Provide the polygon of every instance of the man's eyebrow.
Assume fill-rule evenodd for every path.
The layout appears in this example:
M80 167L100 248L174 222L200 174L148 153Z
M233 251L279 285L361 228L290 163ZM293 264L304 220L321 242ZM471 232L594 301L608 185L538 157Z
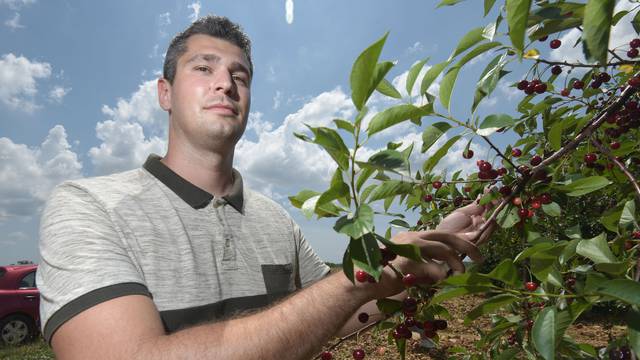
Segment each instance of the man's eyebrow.
M211 62L216 63L221 60L220 56L213 54L208 54L198 53L193 56L184 63L187 64L198 61L198 60L202 60L206 62ZM235 70L240 70L250 75L249 69L243 64L234 60L231 64L231 68Z

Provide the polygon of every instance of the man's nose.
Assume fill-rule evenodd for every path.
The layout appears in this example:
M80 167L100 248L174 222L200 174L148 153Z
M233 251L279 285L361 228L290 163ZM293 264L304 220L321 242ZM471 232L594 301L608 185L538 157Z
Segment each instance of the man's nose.
M227 69L221 69L215 73L212 84L213 89L217 92L221 91L225 93L229 93L233 90L234 86L233 80L231 74Z

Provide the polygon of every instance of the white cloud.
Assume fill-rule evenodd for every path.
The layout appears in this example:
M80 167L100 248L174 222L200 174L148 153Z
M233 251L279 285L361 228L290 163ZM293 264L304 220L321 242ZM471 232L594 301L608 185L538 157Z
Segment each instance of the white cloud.
M53 187L62 181L81 177L82 164L78 160L76 153L72 151L67 139L66 131L62 125L57 125L52 128L44 141L38 147L30 148L23 144L16 144L11 139L4 137L0 139L0 222L20 218L28 218L39 212L40 209Z
M273 109L276 110L280 107L282 97L282 93L280 91L276 91L276 93L273 99L274 102Z
M150 153L163 154L166 149L166 136L168 119L167 115L158 104L156 88L156 80L150 80L141 84L136 92L127 100L121 98L117 100L117 105L113 108L103 104L102 113L111 118L96 124L96 135L102 142L88 151L95 170L96 174L107 174L139 167ZM149 135L145 135L146 129Z
M415 42L412 46L406 49L405 52L407 55L411 55L419 53L423 51L424 51L424 46L419 42Z
M4 24L8 27L13 30L19 29L25 27L21 24L20 23L20 14L16 12L13 18L5 21Z
M36 79L48 79L51 75L51 65L45 62L32 61L22 56L16 57L13 53L9 53L0 58L0 90L0 101L12 109L19 109L30 113L39 107L35 102L35 97L37 92Z
M555 61L578 62L586 63L581 44L573 46L583 33L577 29L572 29L560 38L562 44L560 48L550 51L550 60ZM633 38L638 37L630 22L639 10L635 10L624 17L613 27L610 36L609 48L614 48L621 47L623 51L615 52L626 60L626 51L628 48L628 44ZM624 10L630 10L636 6L636 3L632 3L627 0L616 2L614 13Z
M57 103L61 103L64 97L70 90L71 92L71 88L66 88L59 86L55 86L49 93L49 99Z
M24 6L32 4L36 2L36 0L0 0L0 5L6 5L10 8L14 10L17 10Z
M19 243L24 243L30 240L29 236L26 233L22 232L12 232L1 238L0 239L0 244L3 245L11 246L16 245Z
M159 15L158 18L158 25L161 26L161 27L170 25L171 23L170 13L169 12L165 12L165 13Z
M288 115L280 126L272 130L273 126L262 119L262 114L252 114L248 127L256 132L258 138L255 142L242 138L236 147L236 166L247 180L250 186L261 192L269 194L276 200L283 199L285 195L290 195L301 190L302 186L313 189L320 189L326 185L337 166L333 160L318 146L301 141L294 136L294 132L309 132L304 123L314 126L328 126L335 117L348 118L355 112L349 98L339 87L331 91L322 93L311 100L295 113Z
M189 16L189 17L192 21L196 21L199 17L201 7L201 3L198 1L197 1L187 6L190 10L191 8L193 12Z
M285 5L286 18L286 22L291 25L294 19L294 5L293 0L286 0Z
M505 80L501 79L498 83L495 90L491 95L487 97L480 103L479 107L484 108L489 108L495 106L499 100L507 100L507 102L511 102L516 99L520 99L524 96L522 92L515 87L511 87L512 83Z

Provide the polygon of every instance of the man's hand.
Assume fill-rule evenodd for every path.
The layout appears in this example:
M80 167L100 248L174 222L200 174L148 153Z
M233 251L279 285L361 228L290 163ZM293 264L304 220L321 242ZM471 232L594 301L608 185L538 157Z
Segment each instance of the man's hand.
M495 221L485 227L482 233L479 232L486 222L485 216L488 210L492 208L494 204L484 206L478 205L475 201L467 206L457 209L448 215L436 228L436 230L453 233L461 237L478 245L484 243L488 237L492 234L496 226Z

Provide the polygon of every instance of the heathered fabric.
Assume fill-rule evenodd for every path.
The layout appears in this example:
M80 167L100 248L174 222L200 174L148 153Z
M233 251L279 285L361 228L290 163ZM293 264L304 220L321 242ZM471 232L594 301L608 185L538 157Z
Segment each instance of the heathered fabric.
M199 208L189 204L177 194L185 195L178 189L172 189L144 168L113 175L65 182L54 190L48 201L42 217L40 246L41 260L37 274L37 281L41 295L40 309L43 334L48 342L57 328L72 317L96 304L121 296L136 294L151 296L169 333L192 324L227 317L243 311L262 307L325 276L330 271L309 246L299 228L282 207L266 197L242 186L240 175L234 170L234 187L241 192L227 200L213 199ZM159 161L159 157L152 157L146 163Z

